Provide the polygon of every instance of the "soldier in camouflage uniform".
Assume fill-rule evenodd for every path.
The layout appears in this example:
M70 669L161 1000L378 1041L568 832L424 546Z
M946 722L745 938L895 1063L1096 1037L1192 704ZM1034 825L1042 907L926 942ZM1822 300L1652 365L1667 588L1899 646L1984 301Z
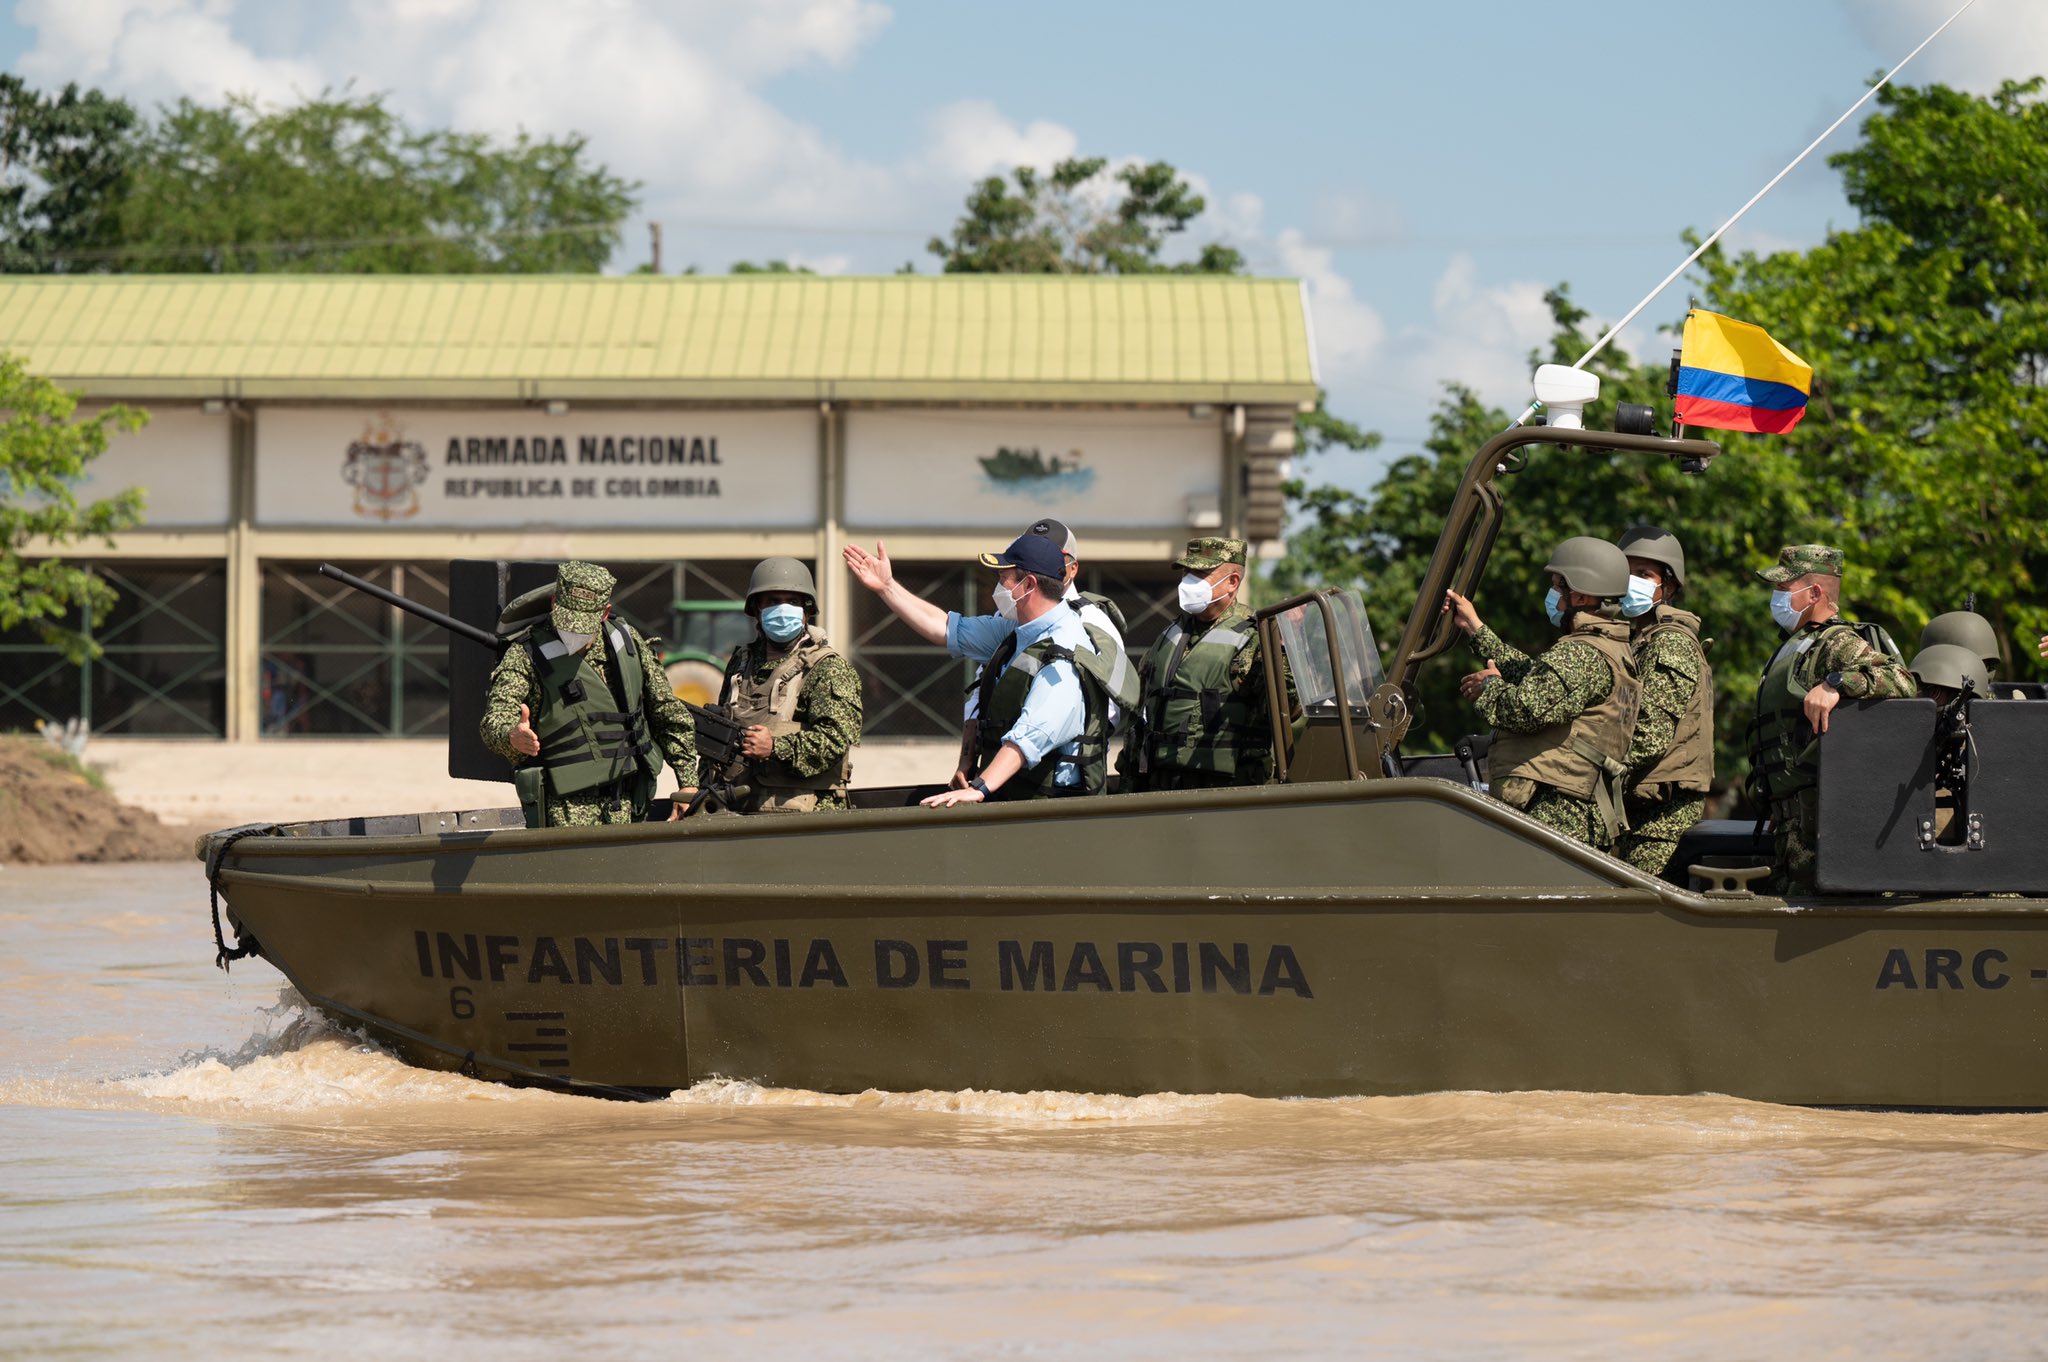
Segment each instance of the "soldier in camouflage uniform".
M1564 635L1541 656L1532 659L1486 628L1468 598L1448 590L1444 606L1487 667L1462 679L1461 690L1495 731L1487 759L1493 794L1554 830L1597 849L1611 849L1622 827L1627 768L1624 761L1634 727L1639 695L1627 624L1619 619L1619 598L1627 591L1628 560L1613 543L1577 536L1562 543L1546 565L1552 583L1545 610Z
M1140 705L1125 739L1117 767L1124 791L1187 789L1263 784L1273 778L1272 729L1259 637L1249 608L1239 600L1246 574L1248 547L1243 539L1218 537L1193 538L1173 565L1184 573L1178 589L1179 616L1155 642L1139 668Z
M1769 664L1760 683L1751 731L1752 791L1768 804L1776 841L1775 893L1801 895L1814 893L1815 837L1818 821L1819 734L1826 733L1832 712L1841 699L1913 697L1915 681L1894 657L1871 642L1838 613L1843 555L1833 547L1809 544L1784 546L1776 565L1757 574L1775 587L1771 602L1772 617L1789 636Z
M735 649L727 666L720 703L729 706L733 720L743 726L741 761L722 775L744 785L748 792L736 807L739 812L804 812L848 809L852 748L860 742L863 723L862 687L856 670L816 626L816 591L809 567L792 557L763 559L751 577L745 608L757 625L757 637Z
M1616 542L1627 555L1632 578L1621 610L1632 623L1632 644L1643 695L1627 758L1631 781L1626 806L1629 829L1618 838L1614 854L1650 874L1662 875L1683 833L1701 820L1714 777L1713 678L1699 634L1699 618L1675 605L1685 586L1685 558L1678 538L1652 525L1635 525Z
M671 767L683 789L669 817L676 818L696 781L695 727L687 706L671 692L658 646L628 624L611 620L612 574L597 565L572 561L560 565L550 618L513 637L493 673L479 731L483 743L513 765L530 826L553 826L587 826L644 820L662 762Z

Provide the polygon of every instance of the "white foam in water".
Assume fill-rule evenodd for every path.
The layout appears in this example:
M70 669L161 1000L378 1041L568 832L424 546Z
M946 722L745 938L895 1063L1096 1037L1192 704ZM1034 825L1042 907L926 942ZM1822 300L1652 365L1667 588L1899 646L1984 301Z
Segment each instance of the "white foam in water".
M1220 1094L1157 1093L1137 1097L1056 1091L1014 1092L983 1090L893 1092L871 1089L855 1094L831 1094L807 1090L766 1087L744 1080L710 1079L670 1094L670 1102L698 1106L752 1106L937 1113L1029 1121L1092 1122L1152 1120L1182 1116L1249 1099Z
M213 1050L187 1055L174 1069L119 1080L113 1085L148 1101L273 1112L376 1105L397 1102L514 1101L539 1095L446 1073L413 1068L355 1034L337 1030L305 1006L293 989L282 989L277 1004L263 1012L273 1020L231 1054Z

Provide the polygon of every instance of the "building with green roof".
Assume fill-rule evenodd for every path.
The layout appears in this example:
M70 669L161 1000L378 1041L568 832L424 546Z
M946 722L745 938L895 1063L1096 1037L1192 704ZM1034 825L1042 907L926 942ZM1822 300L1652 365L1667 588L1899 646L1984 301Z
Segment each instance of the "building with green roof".
M80 546L124 597L113 618L86 621L105 654L81 673L20 632L0 639L0 727L84 715L99 733L194 737L439 736L448 698L442 637L311 572L329 560L434 605L446 604L449 559L596 559L619 573L621 612L669 641L679 681L697 686L746 624L733 608L757 559L787 553L817 566L824 625L862 667L872 734L941 736L957 729L960 673L849 581L838 559L843 542L881 540L920 593L971 612L989 608L971 556L1052 515L1079 535L1084 584L1119 599L1141 643L1165 624L1179 543L1194 531L1276 539L1295 412L1314 403L1318 382L1304 295L1297 281L1216 277L454 277L297 275L20 277L0 281L0 346L90 401L124 401L152 415L97 463L86 494L143 486L149 521L108 549Z

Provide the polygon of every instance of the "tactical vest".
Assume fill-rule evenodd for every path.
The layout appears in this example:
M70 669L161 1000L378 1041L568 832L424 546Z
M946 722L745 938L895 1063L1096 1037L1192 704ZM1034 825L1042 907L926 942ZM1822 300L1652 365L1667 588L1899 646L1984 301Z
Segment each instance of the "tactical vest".
M1712 672L1699 638L1698 616L1666 605L1657 608L1651 622L1635 636L1634 651L1640 676L1643 661L1654 639L1668 633L1678 633L1699 658L1699 680L1684 713L1680 716L1671 748L1646 770L1636 775L1631 793L1644 798L1667 798L1674 793L1708 793L1712 790L1714 771L1714 743L1712 725Z
M1156 788L1172 788L1177 773L1199 773L1207 783L1260 783L1269 776L1271 755L1271 716L1250 704L1232 680L1231 665L1239 654L1258 645L1250 610L1235 604L1213 623L1178 619L1154 644L1141 669L1145 727L1139 758L1139 777ZM1186 629L1189 622L1204 630L1197 637Z
M1609 666L1613 681L1606 696L1570 719L1527 734L1495 731L1488 754L1488 769L1496 791L1515 777L1551 787L1595 805L1612 836L1627 827L1621 801L1627 782L1626 758L1641 698L1626 623L1582 615L1566 639L1593 648Z
M1077 591L1080 603L1068 602L1078 613L1082 613L1082 605L1091 605L1100 610L1119 641L1127 631L1128 625L1120 608L1107 596L1095 592Z
M1753 781L1761 782L1764 796L1773 802L1787 799L1817 784L1819 768L1819 740L1804 713L1803 702L1814 678L1802 675L1802 661L1830 628L1854 626L1837 616L1814 628L1803 628L1780 646L1760 680L1750 735Z
M591 648L571 653L551 624L536 625L524 638L541 694L540 708L529 720L540 742L539 765L554 793L565 796L605 787L621 789L641 775L652 782L662 764L643 712L644 678L637 648L625 627L607 619L601 626L605 661L619 681L617 695L596 666Z
M824 660L842 656L816 627L807 627L805 636L764 676L754 679L757 642L736 649L726 674L720 703L729 706L732 720L742 726L762 725L775 738L801 731L794 714L812 671ZM728 772L728 779L744 779L753 791L746 804L747 810L805 812L815 809L821 791L844 797L851 778L850 750L837 765L810 777L799 774L788 763L773 757L735 764Z
M1106 787L1108 738L1107 699L1099 679L1072 651L1046 636L1017 653L1014 633L999 648L985 668L977 733L976 774L985 771L1022 713L1028 690L1045 667L1056 661L1072 662L1082 689L1085 722L1074 753L1050 751L1037 764L1019 771L993 792L997 801L1101 794ZM1077 782L1063 786L1054 779L1061 766L1077 770Z

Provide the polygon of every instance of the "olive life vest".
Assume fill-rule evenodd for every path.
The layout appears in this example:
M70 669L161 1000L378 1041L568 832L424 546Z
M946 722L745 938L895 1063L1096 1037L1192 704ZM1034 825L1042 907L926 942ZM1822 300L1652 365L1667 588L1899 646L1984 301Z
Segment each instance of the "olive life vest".
M1668 605L1658 606L1649 624L1635 634L1634 649L1639 677L1652 642L1665 634L1677 634L1697 654L1699 675L1694 692L1678 722L1671 747L1646 769L1635 775L1631 792L1641 798L1666 798L1675 793L1710 793L1714 775L1713 698L1712 671L1699 636L1699 617Z
M980 694L975 773L984 771L1021 715L1030 688L1044 668L1057 660L1072 663L1082 688L1085 721L1073 754L1054 749L1034 765L1020 770L993 793L997 800L1008 800L1101 794L1106 787L1109 732L1107 692L1087 658L1045 636L1019 652L1014 632L1000 645L984 669ZM1077 771L1077 781L1063 785L1055 780L1062 766ZM1101 631L1090 627L1092 641L1102 645Z
M1627 827L1621 800L1627 781L1626 755L1633 735L1641 695L1626 623L1581 613L1566 639L1593 648L1608 665L1613 681L1606 695L1572 718L1529 733L1494 732L1488 754L1488 768L1496 791L1515 777L1551 787L1595 805L1611 837Z
M1813 628L1804 628L1783 642L1760 679L1750 734L1753 785L1760 782L1763 796L1773 802L1787 799L1817 784L1819 769L1819 740L1804 712L1804 697L1815 680L1801 664L1827 631L1837 627L1856 627L1837 616Z
M539 764L555 794L566 796L604 787L619 788L643 775L650 783L660 771L660 755L648 727L643 707L645 680L636 643L629 630L610 619L600 624L603 661L617 685L609 684L597 667L593 648L572 653L550 623L535 625L523 638L541 694L540 708L529 720L540 742Z
M1232 678L1232 664L1243 651L1257 648L1258 636L1249 610L1235 603L1212 623L1179 618L1156 640L1140 670L1144 727L1139 755L1139 776L1160 788L1170 788L1175 772L1197 772L1210 778L1255 783L1266 779L1271 756L1270 716L1250 705Z
M732 720L742 726L762 725L775 738L802 731L794 715L811 674L825 659L842 657L820 630L810 625L804 635L770 671L756 679L758 650L766 646L760 640L739 646L728 663L720 703L728 706ZM844 798L851 776L850 750L836 765L805 777L784 761L772 757L734 764L727 778L744 779L753 791L745 806L751 811L808 811L816 807L819 794L827 791Z

